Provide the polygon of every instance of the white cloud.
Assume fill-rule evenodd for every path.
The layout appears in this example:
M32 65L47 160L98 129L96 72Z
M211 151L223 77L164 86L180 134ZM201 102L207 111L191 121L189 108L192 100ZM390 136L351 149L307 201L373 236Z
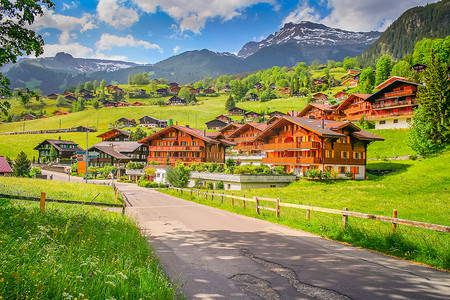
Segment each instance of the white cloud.
M71 54L74 57L84 58L87 57L91 52L92 54L92 49L78 43L68 43L66 44L46 44L43 46L44 52L41 56L42 57L53 57L59 52L63 52Z
M62 4L63 6L61 10L63 11L65 10L69 10L75 8L77 8L78 7L80 3L77 1L73 1L69 3L64 3Z
M98 53L98 52L96 53L89 58L92 58L106 60L112 60L127 61L128 59L128 57L123 55L113 55L109 56L102 54L104 53Z
M410 8L417 6L422 6L432 2L436 2L439 0L378 0L374 1L338 0L321 0L320 3L322 6L326 5L332 12L327 16L321 18L318 10L310 6L308 1L301 1L295 10L284 19L283 23L292 22L297 23L303 20L307 20L322 23L328 26L354 31L363 31L378 30L383 31L404 12Z
M175 54L179 52L180 50L180 46L176 45L178 46L175 46L173 49L173 53L175 53Z
M189 30L198 35L204 27L206 22L211 19L216 17L220 18L224 21L228 21L235 17L240 15L242 10L253 5L260 3L267 3L273 5L274 9L278 9L278 7L275 0L234 0L232 1L224 0L142 0L132 0L142 11L149 13L155 13L158 9L165 12L179 23L178 27L181 32Z
M139 21L139 17L137 13L134 9L125 7L119 5L117 0L99 0L97 7L97 11L99 20L104 22L118 29L129 27Z
M158 44L152 44L147 41L141 40L136 40L133 36L129 35L123 37L109 34L104 32L96 43L96 47L97 53L100 51L109 50L115 47L124 47L128 46L135 47L142 47L146 49L153 49L157 50L162 54L162 50Z
M80 30L80 33L97 27L93 22L93 17L91 14L85 13L80 18L58 14L55 14L53 10L49 10L44 7L43 8L44 15L36 18L35 22L29 27L36 31L43 29L52 28L61 30L62 32L67 31Z

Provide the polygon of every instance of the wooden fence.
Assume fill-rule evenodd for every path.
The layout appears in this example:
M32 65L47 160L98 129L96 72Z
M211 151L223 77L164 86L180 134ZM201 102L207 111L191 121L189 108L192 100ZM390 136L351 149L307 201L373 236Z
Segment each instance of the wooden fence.
M94 206L115 207L122 208L122 215L126 214L125 213L126 207L126 203L121 204L115 203L104 203L92 202L98 195L93 199L89 202L83 201L63 200L51 199L46 199L46 193L42 192L40 197L33 197L13 195L4 194L0 194L0 198L3 198L19 200L33 201L40 202L40 209L45 212L45 202L53 202L67 204L76 204ZM117 188L116 195L116 201L117 203L118 190Z
M427 229L442 232L450 233L450 227L448 226L434 224L415 221L402 219L397 218L397 210L393 210L393 216L391 217L349 211L344 206L343 210L334 209L311 206L310 204L304 205L281 202L280 198L272 198L260 197L246 198L244 194L242 197L234 195L234 193L230 194L223 194L211 192L191 189L186 189L170 187L172 189L176 190L182 194L185 192L190 193L191 196L196 193L198 198L202 194L207 199L209 195L213 201L215 197L220 197L223 204L224 198L231 198L231 203L234 207L235 200L241 200L245 209L246 206L246 202L255 202L256 212L259 215L261 210L275 211L276 217L280 217L281 207L285 207L306 210L306 219L310 219L311 211L321 212L339 215L342 215L342 223L344 227L348 224L348 216L366 219L370 219L385 222L392 223L392 230L395 231L397 225L404 225L414 227ZM275 203L275 208L260 205L260 201L272 202Z

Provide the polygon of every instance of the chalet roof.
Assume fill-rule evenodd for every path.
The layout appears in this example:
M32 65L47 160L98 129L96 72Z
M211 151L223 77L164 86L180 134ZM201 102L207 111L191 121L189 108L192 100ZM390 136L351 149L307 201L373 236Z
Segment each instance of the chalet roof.
M140 117L139 121L143 120L147 118L149 118L155 120L160 121L160 120L154 117L150 116L145 116L141 118Z
M69 152L83 151L83 149L76 143L72 141L60 140L46 139L37 145L33 150L37 150L40 149L41 145L48 143L57 149L58 151ZM65 145L74 145L77 147L75 148L62 148L58 146L62 144Z
M325 96L327 98L329 97L325 94L320 92L318 93L317 93L311 96L314 96L312 97L321 96Z
M273 111L269 113L266 114L270 116L277 115L285 115L285 114L279 111Z
M300 117L305 116L311 109L316 108L322 111L326 112L330 112L330 113L335 111L331 106L323 104L311 103L310 103L296 116Z
M117 120L118 121L123 120L132 121L130 122L135 122L135 120L131 118L128 118L122 117Z
M377 89L381 89L397 80L407 81L408 80L404 77L396 76L392 76L374 88Z
M96 137L104 138L102 137L104 136L111 132L118 132L128 137L130 134L130 132L126 130L116 129L118 128L114 128L101 134Z
M389 82L388 81L390 80L388 80L378 86L384 85L382 84L386 83L382 88L365 99L365 101L371 102L377 99L381 95L387 92L387 90L395 88L397 85L404 83L416 86L416 87L420 85L419 83L416 83L405 80L397 79L395 79Z
M342 94L348 95L347 94L347 93L343 91L340 91L336 93L332 96L335 97L336 97Z
M115 151L121 153L127 153L132 152L139 148L139 147L143 145L141 144L136 141L115 141L110 142L108 141L104 141L96 144L91 147L97 146L104 147L109 147L113 149Z
M244 111L244 112L247 110L237 107L235 107L233 108L227 111L229 111L230 112L236 110Z
M186 99L184 98L179 97L175 95L176 96L172 96L169 100L168 98L168 102L180 101L181 102L186 102Z
M228 137L233 137L237 135L239 133L243 131L244 131L250 127L256 128L258 130L262 132L269 126L267 124L263 124L252 122L247 122L242 126L229 135Z
M234 129L235 130L236 130L243 126L242 124L235 123L231 123L229 124L223 128L218 131L220 132L224 132L228 130L233 127Z
M5 156L0 155L0 173L12 173L13 171L9 165L4 157Z
M352 93L352 94L348 96L346 100L345 100L338 106L336 110L341 110L346 109L355 98L360 98L364 100L368 98L370 95L371 94L366 94Z
M165 128L151 135L146 137L138 142L143 144L154 139L159 137L164 134L174 129L184 132L200 139L205 141L209 143L217 144L220 142L206 136L204 132L204 131L196 129L185 127L187 126L172 125L170 126Z
M94 145L88 149L91 150L96 149L109 155L113 157L114 158L121 160L131 160L130 158L118 152L113 148L109 146Z
M57 110L55 111L51 114L55 114L58 113L66 115L67 114L71 114L69 112L61 110Z
M210 120L212 121L205 122L206 125L208 125L214 122L217 123L219 123L221 125L226 126L228 123L225 122L216 118L217 119Z
M359 139L364 140L377 140L384 141L384 138L381 137L369 132L363 130L359 130L361 131L353 132L352 135Z
M260 114L257 113L253 111L248 111L250 112L247 112L243 115L246 115L255 114L259 116Z

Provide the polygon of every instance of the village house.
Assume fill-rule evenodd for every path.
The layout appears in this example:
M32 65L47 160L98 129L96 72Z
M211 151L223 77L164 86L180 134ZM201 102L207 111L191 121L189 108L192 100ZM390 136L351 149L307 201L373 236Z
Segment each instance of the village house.
M263 88L262 84L259 82L255 84L254 85L253 87L257 90L259 91L260 90Z
M232 119L229 117L223 114L220 115L215 118L216 119L220 120L222 121L226 123L227 123L227 124L232 122Z
M126 107L133 106L129 103L121 101L117 101L117 107Z
M342 118L350 121L356 121L360 120L363 115L366 116L370 115L372 112L371 105L369 102L363 101L371 94L363 94L353 93L336 108L336 110L339 114L343 116Z
M9 165L4 156L0 155L0 176L3 176L8 175L13 173L13 171L11 167Z
M372 112L370 116L365 116L366 119L375 121L375 129L389 129L408 128L414 111L418 106L418 102L416 98L417 91L420 84L396 78L390 78L375 88L379 90L365 99L365 101L371 104Z
M349 75L353 75L361 73L359 72L361 71L354 69L350 69L345 72Z
M202 92L205 94L209 95L216 94L216 91L210 88L206 89Z
M226 92L230 91L231 90L231 86L227 84L227 85L224 86L223 91Z
M311 96L313 96L312 102L322 102L322 103L328 100L328 96L325 94L320 92L318 93L317 93Z
M107 108L111 108L115 107L114 108L118 106L118 103L114 101L108 100L103 103L103 107Z
M246 121L250 121L251 120L256 121L261 115L255 112L251 111L250 112L246 112L244 115L244 116L246 120Z
M117 120L116 121L117 124L123 124L123 126L128 127L134 127L136 125L136 121L134 119L122 117L123 118L121 118Z
M34 114L26 113L27 114L23 114L22 117L23 120L31 120L36 119L36 116Z
M171 106L184 106L188 103L187 102L185 98L181 98L175 95L176 96L171 97L166 103L166 105Z
M207 127L207 129L216 130L222 129L223 128L228 125L228 123L216 118L216 119L209 121L205 123Z
M295 116L299 117L303 117L313 119L339 120L341 117L333 107L329 105L316 103L310 103L298 114Z
M39 115L38 114L37 119L42 119L47 118L47 116L43 114Z
M255 101L259 101L261 100L257 97L259 96L254 93L250 93L250 98L248 98L248 101L257 102Z
M345 100L348 96L348 94L347 93L343 91L340 91L336 93L333 96L334 100L336 100L338 102Z
M140 117L139 122L141 127L157 127L164 128L168 126L168 121L166 120L160 120L154 117L149 116L145 116L141 118Z
M126 130L122 130L114 128L97 136L98 137L102 139L102 141L128 141L128 140L130 133L130 132Z
M229 136L235 131L239 128L243 126L243 125L236 123L230 123L223 128L218 131L220 132L228 139Z
M74 95L69 94L69 95L64 96L65 99L70 102L77 101L77 97Z
M245 110L238 107L235 107L233 108L229 110L228 109L228 114L231 115L244 115L246 111Z
M349 77L342 82L341 85L346 86L348 86L350 88L357 87L359 83L359 80L355 79L355 78L351 76Z
M164 95L168 94L168 92L166 88L162 88L160 89L156 89L155 92L157 95Z
M83 151L83 149L76 143L72 141L60 140L62 139L55 140L51 139L47 139L37 145L33 150L37 150L39 153L38 158L38 162L43 162L43 158L47 159L50 155L51 148L54 147L57 152L57 162L61 159L69 159L73 156L78 152Z
M50 94L46 96L48 97L47 98L51 100L56 100L58 96L58 94Z
M236 130L226 138L235 143L235 145L227 158L228 159L232 159L238 161L242 164L251 164L260 165L262 162L262 158L264 153L261 142L253 142L256 136L257 136L263 131L267 128L267 125L258 123L248 122Z
M281 116L285 115L284 113L277 111L273 111L267 114L271 119L273 116Z
M131 105L134 106L142 106L145 105L141 102L135 102Z
M110 93L122 94L122 95L124 94L124 90L118 87L118 86L113 85L109 85L108 84L107 89Z
M411 67L414 71L421 73L421 72L425 71L425 70L427 67L427 65L419 63L416 64Z
M181 88L181 87L176 84L177 85L173 85L169 86L169 92L173 94L178 94L180 92Z
M274 116L269 118L266 122L266 125L270 125L276 121L283 116L278 115L274 115Z
M306 176L307 170L312 169L335 171L340 177L347 176L349 171L354 179L365 179L366 153L368 144L377 140L385 140L380 137L362 130L350 122L341 122L322 119L318 120L306 118L283 116L256 137L252 142L259 142L263 145L260 149L265 151L266 155L263 159L263 163L273 167L279 165L284 167L286 172L292 172L296 174Z
M168 163L174 165L178 162L187 163L187 164L195 162L199 163L212 162L216 162L222 164L225 162L225 149L230 146L235 145L224 139L222 134L212 133L216 136L209 136L205 131L190 128L186 126L172 125L139 141L139 143L147 145L149 149L149 155L147 161L150 162Z
M70 114L69 112L62 110L57 110L52 113L52 114L56 116L57 115L66 115Z

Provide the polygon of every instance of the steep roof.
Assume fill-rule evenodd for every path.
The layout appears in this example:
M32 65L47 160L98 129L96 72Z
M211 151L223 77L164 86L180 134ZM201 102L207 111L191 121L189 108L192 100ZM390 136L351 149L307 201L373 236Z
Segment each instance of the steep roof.
M59 140L47 139L37 145L33 150L38 150L42 144L46 143L46 142L53 146L54 147L59 151L65 151L70 152L79 151L83 151L83 149L76 143L72 141ZM73 148L62 148L57 145L62 145L60 144L69 145L74 145L77 147Z
M375 100L381 95L387 92L387 90L392 89L396 86L403 83L413 85L417 87L418 86L422 84L412 82L405 80L399 79L395 79L389 82L388 83L389 79L388 80L378 86L378 87L382 86L382 88L365 99L365 101L366 101L370 102ZM398 76L394 76L390 78L390 79L394 77Z
M236 130L243 126L242 124L235 123L231 123L227 125L223 128L219 130L219 132L223 132L222 133L228 130L230 130L231 127L234 127L234 130Z
M96 149L105 153L117 159L122 160L130 160L130 158L118 152L113 148L109 146L105 146L95 145L91 147L90 146L89 150Z
M338 106L336 110L343 110L347 108L355 98L360 98L363 100L367 99L370 95L371 94L366 94L352 93L352 94L348 96L346 100L345 100Z
M137 142L142 143L146 143L146 142L154 139L174 129L184 132L198 138L207 142L210 143L218 144L220 142L218 141L213 139L206 136L205 137L204 131L196 129L185 127L187 126L172 125L170 126L165 128Z
M297 114L298 117L303 117L301 116L307 115L305 114L311 110L311 109L316 108L322 111L327 112L333 112L336 110L331 107L331 106L323 104L309 103L302 111Z
M12 173L13 171L9 165L4 157L5 156L0 155L0 173Z
M135 151L138 148L143 145L135 141L116 141L114 142L104 141L96 144L91 147L109 147L116 151L116 152L123 153L127 153Z
M263 124L252 122L248 122L242 126L229 135L229 137L231 137L235 136L239 133L246 130L247 128L252 127L257 129L262 132L263 131L269 126L267 124Z
M104 138L103 137L103 136L107 136L109 133L113 132L117 132L122 134L126 136L129 136L130 134L130 132L126 130L123 130L114 128L101 134L96 137Z
M377 89L381 89L388 85L397 80L407 81L407 78L398 76L392 76L374 88Z

